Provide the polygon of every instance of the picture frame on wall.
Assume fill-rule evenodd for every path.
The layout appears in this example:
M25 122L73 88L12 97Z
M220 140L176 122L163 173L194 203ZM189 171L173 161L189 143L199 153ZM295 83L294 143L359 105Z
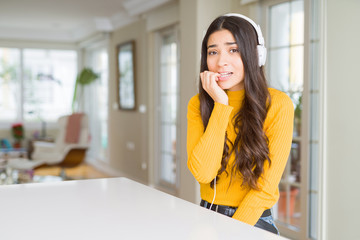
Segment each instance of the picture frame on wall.
M135 40L130 41L126 42L117 45L117 89L118 103L119 109L124 110L135 110L136 106L136 93L135 84L136 80L135 71Z

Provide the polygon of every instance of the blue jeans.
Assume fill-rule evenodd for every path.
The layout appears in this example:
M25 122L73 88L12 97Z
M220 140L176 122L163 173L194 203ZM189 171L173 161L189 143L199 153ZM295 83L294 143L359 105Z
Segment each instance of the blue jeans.
M279 231L274 222L274 220L271 214L269 215L271 216L261 217L260 218L254 226L262 229L279 235ZM200 206L204 207L209 209L212 205L211 209L212 210L230 217L232 217L237 209L236 207L232 207L221 205L217 205L215 204L211 205L210 203L204 200L202 200L200 204ZM265 214L266 215L270 213Z
M258 221L254 226L260 228L274 233L280 236L278 228L276 226L272 215L269 216L265 217L261 217Z

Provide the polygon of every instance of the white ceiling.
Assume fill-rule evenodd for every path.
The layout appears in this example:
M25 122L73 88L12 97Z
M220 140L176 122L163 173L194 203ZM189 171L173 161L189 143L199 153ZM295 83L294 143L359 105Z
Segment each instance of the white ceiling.
M113 30L126 25L137 19L142 14L173 0L0 0L0 39L33 40L67 42L77 42L97 32L110 32Z

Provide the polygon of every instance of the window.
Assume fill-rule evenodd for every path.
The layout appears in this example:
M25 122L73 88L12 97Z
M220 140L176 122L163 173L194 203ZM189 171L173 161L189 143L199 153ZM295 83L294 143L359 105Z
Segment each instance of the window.
M84 99L83 110L88 114L91 136L91 145L88 154L92 159L98 159L104 161L108 161L108 55L106 47L100 47L93 49L89 49L85 52L86 60L86 65L92 69L95 73L99 74L99 78L93 83L87 86L84 86Z
M287 165L280 184L280 198L278 204L277 218L279 221L299 228L300 224L301 213L300 209L301 203L301 162L301 125L303 85L304 41L304 20L303 1L297 0L274 5L270 7L269 11L270 23L270 38L268 42L270 82L271 86L287 93L294 102L295 114L293 140L290 158Z
M16 103L20 101L20 50L11 48L0 48L0 113L0 122L11 122L16 121L20 113L20 109L18 104Z
M76 76L77 70L77 54L75 50L28 49L3 48L0 51L0 80L1 88L4 93L0 95L0 109L2 113L0 116L0 122L6 122L21 121L28 122L55 122L59 116L67 114L71 112L71 104Z
M77 68L77 56L75 51L54 50L32 49L24 49L23 52L24 59L23 78L23 117L25 121L48 121L53 122L57 120L59 116L70 113L70 108L73 96L73 91L75 83Z
M318 230L319 190L320 186L319 177L320 143L320 96L321 92L319 70L319 16L319 0L308 1L298 0L268 0L263 2L263 9L266 13L267 29L268 57L267 72L271 86L287 93L294 103L295 113L293 139L291 151L287 165L279 186L280 192L280 198L278 204L274 207L275 217L282 235L296 239L317 239L319 235Z
M295 230L292 236L297 236L296 232L300 231L303 218L302 203L302 194L308 193L304 187L302 176L304 156L301 155L305 140L302 134L302 112L303 108L302 103L304 86L304 0L292 0L268 5L268 17L269 25L268 36L268 48L269 60L267 68L270 82L270 86L280 90L288 94L293 101L295 110L293 140L291 151L287 165L279 185L280 197L275 210L275 216L280 225L289 229Z
M179 135L178 109L179 99L179 50L177 40L176 28L170 28L157 33L158 76L159 75L155 90L156 101L157 106L156 123L158 131L157 140L157 155L155 159L159 159L157 163L156 172L157 183L171 192L175 192L178 184L179 158Z

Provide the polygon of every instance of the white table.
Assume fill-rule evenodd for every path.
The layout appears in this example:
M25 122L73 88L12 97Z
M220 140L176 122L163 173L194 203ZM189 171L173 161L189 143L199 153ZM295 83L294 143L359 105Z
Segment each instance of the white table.
M209 210L125 178L101 179L13 185L0 186L0 239L54 240L59 239L63 240L82 239L90 240L131 239L164 239L168 240L201 239L211 240L216 239L224 239L228 240L235 239L286 239Z

